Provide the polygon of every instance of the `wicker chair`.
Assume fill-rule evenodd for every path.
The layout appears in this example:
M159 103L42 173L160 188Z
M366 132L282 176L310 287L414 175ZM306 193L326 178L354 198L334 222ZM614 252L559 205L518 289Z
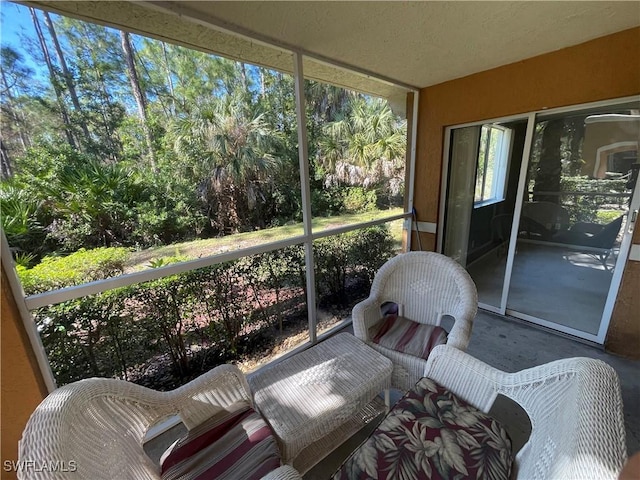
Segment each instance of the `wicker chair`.
M60 462L58 471L44 471L40 468L26 469L18 473L18 478L34 478L51 479L68 478L142 480L160 478L160 468L144 453L143 442L147 430L158 421L176 413L189 430L212 416L239 403L253 404L249 388L244 376L235 366L222 365L179 388L168 392L158 392L132 383L114 379L94 378L72 383L55 390L40 404L29 420L19 444L18 460L26 465L32 462L39 466L47 462ZM263 478L270 480L293 480L302 478L292 467L283 466Z
M477 291L475 285L465 269L449 257L433 252L409 252L395 257L383 265L374 278L369 298L357 304L352 313L354 335L392 360L394 367L392 378L392 387L405 391L410 389L423 375L427 360L390 349L373 342L373 331L382 319L381 306L387 302L392 302L400 306L400 315L420 324L440 325L444 316L452 316L455 322L448 335L447 344L465 351L470 339L472 323L477 311Z
M501 394L513 400L527 412L532 426L530 437L515 457L516 478L531 480L566 479L616 479L627 458L623 410L619 380L615 370L602 361L586 358L570 358L552 362L514 373L507 373L491 367L463 352L442 344L431 351L424 374L483 411L489 411L497 395Z

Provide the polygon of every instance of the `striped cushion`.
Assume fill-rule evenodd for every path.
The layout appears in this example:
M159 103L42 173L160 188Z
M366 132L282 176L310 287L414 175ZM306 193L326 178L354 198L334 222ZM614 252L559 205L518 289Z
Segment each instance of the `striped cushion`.
M252 409L246 405L237 410L218 415L190 431L188 435L177 441L163 456L161 463L161 476L163 480L247 479L259 479L280 466L280 457L277 445L270 429L263 419Z
M433 325L421 324L399 316L395 314L388 314L381 323L373 327L370 336L373 342L389 349L425 359L427 358L431 350L437 345L446 343L447 339L446 331L442 327Z

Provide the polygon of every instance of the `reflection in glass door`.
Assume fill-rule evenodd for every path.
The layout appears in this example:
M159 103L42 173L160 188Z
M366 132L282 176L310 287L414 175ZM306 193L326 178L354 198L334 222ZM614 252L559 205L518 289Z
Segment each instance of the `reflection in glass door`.
M453 129L450 134L449 161L443 242L442 252L457 261L469 271L478 289L479 303L485 308L503 313L502 301L509 243L527 124L526 118L512 121L493 123Z
M512 251L513 261L509 284L507 308L510 313L586 338L599 332L638 173L638 141L640 137L640 104L634 104L537 117L521 207L517 243Z
M607 106L587 106L529 115L525 118L450 128L447 132L447 141L440 251L456 260L468 270L477 286L480 307L520 318L592 341L603 344L631 240L630 212L638 211L640 204L638 145L640 141L640 100L612 102Z

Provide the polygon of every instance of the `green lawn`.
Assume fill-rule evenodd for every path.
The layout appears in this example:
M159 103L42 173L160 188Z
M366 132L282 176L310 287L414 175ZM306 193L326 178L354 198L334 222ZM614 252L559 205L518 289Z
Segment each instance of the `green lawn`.
M303 234L303 226L301 222L296 224L288 225L250 232L240 233L232 235L207 239L201 239L146 249L138 252L133 252L126 263L125 269L127 273L148 268L151 261L169 257L182 257L186 259L193 259L280 240L298 236ZM312 222L314 232L340 227L346 225L370 221L393 215L402 214L402 207L388 210L381 210L356 214L348 214L330 217L315 217ZM388 223L390 229L399 249L402 239L402 219Z

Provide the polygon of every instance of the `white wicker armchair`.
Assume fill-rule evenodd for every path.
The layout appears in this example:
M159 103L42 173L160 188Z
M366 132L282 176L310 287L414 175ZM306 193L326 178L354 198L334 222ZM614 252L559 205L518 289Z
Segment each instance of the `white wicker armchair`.
M18 478L60 479L68 478L140 480L160 478L160 468L144 453L143 442L146 433L151 426L170 415L177 414L189 430L212 416L241 402L253 405L250 390L244 376L234 365L222 365L179 388L168 392L159 392L128 382L113 379L95 378L78 381L55 390L40 404L29 420L19 444L18 461L37 468L26 468L18 474ZM293 480L301 478L292 467L284 466L264 477L270 480ZM48 462L59 462L58 471L38 468Z
M354 335L393 361L394 367L392 381L392 386L401 390L408 390L422 377L426 363L424 359L395 351L372 342L370 329L383 320L380 308L384 302L393 302L401 306L401 315L415 322L440 326L443 316L451 316L456 321L448 335L447 344L465 351L470 339L473 320L477 312L477 291L475 285L466 270L449 257L433 252L410 252L396 256L383 265L375 276L369 297L355 306L352 313Z
M528 441L516 456L515 463L517 478L530 480L569 479L616 479L627 458L622 401L618 376L612 368L602 361L586 358L573 358L560 360L514 373L506 373L489 366L465 353L443 344L431 352L424 375L434 380L484 412L489 410L498 393L515 400L527 413L533 427Z

